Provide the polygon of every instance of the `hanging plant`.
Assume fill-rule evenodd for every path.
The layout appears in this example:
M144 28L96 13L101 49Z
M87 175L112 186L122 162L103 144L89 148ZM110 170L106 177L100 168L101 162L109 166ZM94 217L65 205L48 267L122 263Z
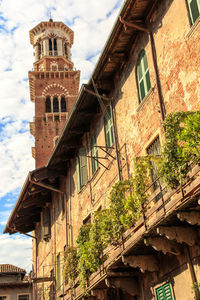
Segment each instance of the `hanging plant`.
M70 286L71 286L75 283L74 282L78 275L77 268L78 264L77 249L78 248L72 247L71 247L67 249L64 254L64 273L66 277L68 280Z
M91 227L91 225L82 225L79 230L79 234L77 239L77 243L78 247L77 246L78 265L77 267L78 271L80 284L84 292L86 291L87 283L88 280L91 273L90 268L91 255L90 248L89 234Z
M166 140L162 156L160 167L160 174L169 187L173 188L177 188L179 185L183 185L187 179L187 175L190 169L190 165L191 161L199 162L200 134L200 116L199 112L180 112L176 113L171 113L166 119L164 123L164 127L166 132Z

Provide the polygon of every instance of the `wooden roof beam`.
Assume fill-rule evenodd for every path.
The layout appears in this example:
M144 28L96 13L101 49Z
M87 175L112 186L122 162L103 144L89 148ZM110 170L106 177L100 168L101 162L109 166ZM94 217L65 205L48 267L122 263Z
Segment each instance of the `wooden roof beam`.
M47 184L42 183L40 182L36 182L32 180L30 182L31 184L39 186L52 191L62 194L64 194L64 192L58 189Z
M110 101L114 99L113 98L109 98L96 93L93 91L92 91L89 89L85 87L84 86L84 91L94 96L99 97L104 100L106 101Z
M126 27L130 27L135 29L141 31L148 33L151 31L144 25L146 24L140 23L135 23L131 21L131 22L124 20L120 15L119 19L122 24Z

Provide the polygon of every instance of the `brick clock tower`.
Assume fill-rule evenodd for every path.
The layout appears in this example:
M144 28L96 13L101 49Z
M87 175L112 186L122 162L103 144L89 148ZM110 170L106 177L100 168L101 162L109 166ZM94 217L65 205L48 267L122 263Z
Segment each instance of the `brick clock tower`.
M62 22L55 22L51 19L47 22L42 22L30 31L30 41L33 46L34 50L35 61L33 65L33 71L29 71L30 98L35 104L35 113L34 122L30 122L30 132L35 138L35 147L32 148L32 154L35 159L36 168L39 168L45 165L51 153L62 130L78 94L80 77L80 71L73 70L73 64L71 60L71 54L70 50L73 43L73 31Z

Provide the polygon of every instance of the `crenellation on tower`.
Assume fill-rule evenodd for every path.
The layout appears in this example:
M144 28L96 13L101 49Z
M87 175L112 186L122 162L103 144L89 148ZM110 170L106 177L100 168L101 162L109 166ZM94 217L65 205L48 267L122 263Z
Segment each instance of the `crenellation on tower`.
M51 20L48 22L42 22L35 27L30 32L30 41L33 46L35 59L33 66L33 71L29 71L30 98L35 104L35 113L34 122L30 122L30 132L35 136L35 147L33 147L32 152L36 162L36 169L45 165L59 136L60 135L78 94L80 77L80 71L74 70L74 65L71 59L71 49L73 42L74 35L72 30L62 22L54 22Z

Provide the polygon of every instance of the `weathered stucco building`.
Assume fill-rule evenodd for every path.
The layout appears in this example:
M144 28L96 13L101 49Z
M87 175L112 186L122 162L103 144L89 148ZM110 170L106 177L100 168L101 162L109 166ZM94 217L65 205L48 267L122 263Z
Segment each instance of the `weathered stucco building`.
M3 300L31 300L32 298L32 282L29 276L26 276L26 271L13 265L7 264L1 264L0 267L0 299Z
M104 232L109 235L109 245L102 244L101 261L94 269L89 264L95 256L101 237L94 230L89 233L90 241L86 239L87 234L80 234L80 228L91 228L91 224L95 224L96 214L104 212L112 213L110 206L112 188L118 182L123 182L124 199L127 194L127 184L131 200L135 192L134 183L136 170L133 163L134 157L159 156L166 139L164 122L171 112L191 112L199 110L200 89L199 85L200 71L199 65L200 57L200 4L199 0L126 0L122 8L91 77L87 85L83 85L57 143L47 160L47 155L43 160L43 153L38 145L38 164L39 168L29 173L18 200L4 231L11 233L19 232L26 233L33 230L34 299L56 299L60 297L67 299L114 299L129 300L173 299L180 300L199 299L199 288L200 258L199 235L200 216L199 209L199 164L194 163L189 166L189 157L179 171L179 164L168 177L169 182L178 171L180 179L171 189L166 187L163 179L159 180L155 172L157 168L154 161L150 163L156 167L150 171L151 183L142 193L141 207L134 206L131 216L138 212L133 223L125 228L123 221L129 216L130 208L125 209L124 214L114 222L105 221ZM35 79L34 93L40 95L40 109L48 120L49 112L55 126L56 113L53 109L48 112L44 101L49 97L52 102L55 89L63 79L54 71L51 84L47 79L47 71L37 70L36 73L45 77L44 81L39 77L46 93L36 87L41 82ZM64 277L64 253L76 248L78 242L78 267L72 258L66 272L71 268L75 276L79 269L79 277L71 276L72 282ZM89 254L85 252L91 244L95 234L97 238L95 247ZM119 233L118 240L113 242L112 230ZM44 52L44 62L53 59ZM30 31L35 36L41 25ZM173 119L180 120L179 128L185 127L183 119ZM37 56L35 66L41 65ZM46 148L45 138L40 145ZM184 170L189 170L188 175L183 176ZM199 151L198 140L194 147ZM140 188L143 182L137 177ZM71 93L66 85L66 95ZM51 96L49 92L49 83L52 89ZM36 125L35 136L39 130ZM78 84L78 78L74 84ZM181 160L179 155L177 161Z

